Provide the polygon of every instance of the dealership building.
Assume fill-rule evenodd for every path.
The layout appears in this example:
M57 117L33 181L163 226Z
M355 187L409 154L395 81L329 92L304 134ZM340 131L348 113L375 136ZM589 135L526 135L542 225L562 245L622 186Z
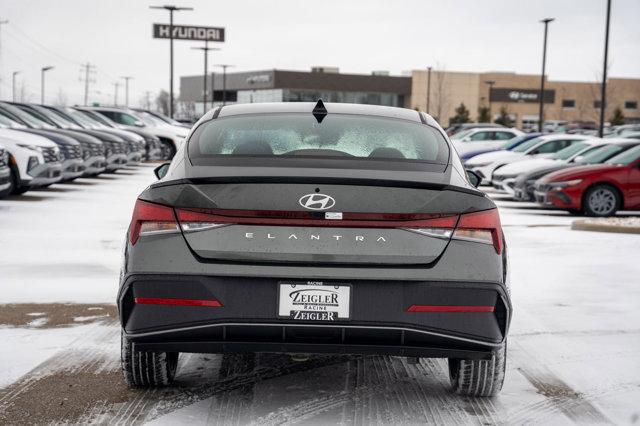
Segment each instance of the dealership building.
M332 67L315 67L310 71L266 70L228 73L224 79L221 73L209 74L207 81L207 107L211 108L212 84L215 104L293 101L316 101L320 98L328 102L342 102L406 107L428 112L446 127L455 115L455 109L463 103L470 112L471 119L476 121L480 107L489 108L491 117L496 120L502 110L508 114L518 128L534 128L538 121L540 93L540 75L503 72L474 73L436 70L415 70L402 76L392 76L387 72L379 71L368 74L345 74ZM596 82L577 82L545 80L544 119L552 120L599 122L600 106L600 84ZM607 104L605 116L608 121L615 109L619 108L628 121L640 121L640 79L609 78L607 86ZM202 75L180 77L180 98L183 112L196 117L203 114L204 81Z
M225 79L221 73L209 74L207 81L207 104L211 107L211 86L215 88L213 94L216 105L224 102L226 93L226 103L283 102L316 101L320 98L327 102L370 104L403 107L409 107L412 84L412 77L390 76L385 72L375 72L369 75L339 73L338 68L314 67L310 72L277 70L266 70L247 72L227 73ZM179 101L192 105L192 110L198 115L202 114L203 100L205 95L203 75L181 77Z
M540 95L540 75L499 72L473 73L461 72L420 70L412 72L412 86L411 107L426 111L429 96L429 113L438 119L441 124L446 126L451 118L455 116L455 110L462 102L469 111L472 119L476 121L479 108L488 107L494 120L503 108L518 128L531 128L538 123ZM600 84L595 82L577 82L545 80L544 109L544 120L588 121L598 123L600 112ZM640 79L609 78L607 84L607 104L605 114L607 120L612 116L615 109L620 108L625 118L631 121L640 121Z

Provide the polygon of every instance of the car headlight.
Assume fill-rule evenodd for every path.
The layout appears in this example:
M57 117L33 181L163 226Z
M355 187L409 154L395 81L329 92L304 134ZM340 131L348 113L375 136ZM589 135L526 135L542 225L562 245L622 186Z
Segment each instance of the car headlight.
M16 144L19 146L23 148L24 148L39 152L42 152L42 147L33 145L25 144Z
M553 189L560 189L568 187L577 185L582 182L582 179L576 179L574 180L558 182L553 182L549 183L550 188Z

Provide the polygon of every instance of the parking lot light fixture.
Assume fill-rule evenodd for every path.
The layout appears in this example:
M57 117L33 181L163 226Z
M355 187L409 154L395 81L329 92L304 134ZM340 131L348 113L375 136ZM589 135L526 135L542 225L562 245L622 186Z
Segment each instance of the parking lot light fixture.
M169 11L170 23L170 32L169 36L170 44L170 88L169 111L169 116L173 119L173 102L174 98L173 83L174 78L173 77L173 13L176 11L190 11L194 9L190 7L181 7L173 5L163 5L161 6L150 6L150 9L163 9Z
M203 86L203 114L207 112L207 91L208 69L208 51L221 50L218 48L209 47L207 41L205 41L205 45L202 47L192 47L191 49L203 51L204 55L204 63ZM212 92L214 89L212 83ZM212 107L213 105L213 99L212 101Z
M600 118L598 133L598 137L602 138L604 134L604 126L606 106L606 90L607 70L608 52L609 36L610 20L611 4L611 0L608 0L607 3L606 22L605 33L605 45L604 49L603 70L603 75L601 89Z
M16 100L16 76L22 71L14 71L12 74L12 101L15 102Z
M226 105L226 97L227 99L226 92L226 72L227 68L232 67L235 65L224 64L221 64L216 66L223 68L223 97L222 106Z
M53 66L46 66L41 68L41 104L45 104L45 75L46 71L48 71L54 68Z
M542 60L541 87L539 97L539 115L538 119L539 125L539 132L543 132L544 112L544 92L545 80L546 58L547 41L548 29L548 24L556 19L554 18L545 18L539 22L544 23L543 55Z

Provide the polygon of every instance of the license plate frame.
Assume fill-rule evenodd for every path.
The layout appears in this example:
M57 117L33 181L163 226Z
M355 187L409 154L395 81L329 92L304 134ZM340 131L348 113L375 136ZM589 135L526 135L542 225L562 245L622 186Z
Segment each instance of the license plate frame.
M276 313L278 318L299 321L324 322L349 321L352 316L352 284L348 283L327 282L312 280L306 281L279 281L277 285L277 298ZM296 296L299 300L293 300ZM293 309L299 307L304 309Z

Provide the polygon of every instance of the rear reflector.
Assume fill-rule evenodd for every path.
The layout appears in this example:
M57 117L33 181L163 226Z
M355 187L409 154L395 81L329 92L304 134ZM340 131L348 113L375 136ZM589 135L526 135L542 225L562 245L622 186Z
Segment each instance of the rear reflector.
M439 305L412 305L405 311L409 312L424 313L489 313L494 312L495 308L494 306L469 306Z
M461 215L460 220L453 234L454 239L483 243L493 245L497 253L500 254L503 248L503 238L499 215L497 208L483 211L465 214Z
M181 306L190 306L213 307L224 307L218 300L214 299L210 300L192 299L161 298L157 298L136 297L134 300L136 304L168 305Z
M131 244L135 245L140 236L147 235L173 233L180 232L174 215L173 208L140 200L137 200L135 206L129 230L129 236Z

